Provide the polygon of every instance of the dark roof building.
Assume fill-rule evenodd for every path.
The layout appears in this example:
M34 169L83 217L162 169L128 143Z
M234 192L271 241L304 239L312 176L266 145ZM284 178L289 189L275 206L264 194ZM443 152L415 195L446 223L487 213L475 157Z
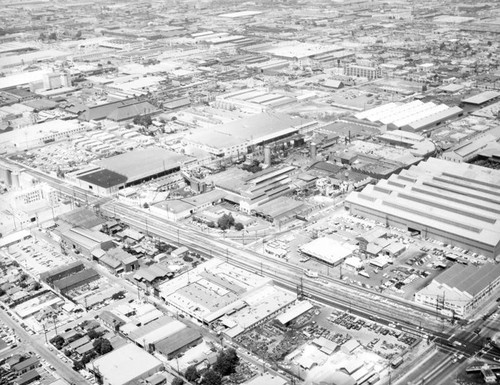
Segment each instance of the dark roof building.
M174 173L180 171L181 164L192 159L184 155L157 147L152 147L145 149L132 151L119 155L100 160L99 165L104 169L110 170L127 178L126 186L140 183L153 177L158 177Z
M17 379L14 380L14 384L17 385L26 385L31 383L37 380L41 377L37 370L30 370L17 378Z
M75 227L79 227L83 228L88 229L94 228L101 225L106 222L102 218L98 217L94 212L88 209L84 208L79 208L63 214L58 217L60 221L61 220Z
M79 115L79 119L87 121L94 120L110 119L116 121L121 121L128 120L140 115L151 114L158 112L159 110L148 102L139 101L134 98L130 99L124 100L93 106L87 107L85 111Z
M99 279L100 275L92 268L88 268L72 275L53 282L53 286L61 292L65 292L77 287L93 281Z
M46 282L50 282L58 280L82 270L85 268L84 264L80 261L76 261L56 268L40 274L40 279Z
M24 373L40 365L38 358L34 357L30 357L12 366L12 370L18 373Z
M116 192L120 189L125 187L125 183L127 182L127 177L113 171L105 169L102 169L78 176L78 178L81 182L80 183L80 187L88 189L93 191L100 195L108 195Z
M201 334L197 330L189 328L185 328L159 341L154 344L156 350L170 359L182 351L196 345L201 342L202 338Z
M99 314L99 317L105 325L109 327L114 330L118 330L120 326L124 325L126 323L123 319L111 312L107 310L104 311Z

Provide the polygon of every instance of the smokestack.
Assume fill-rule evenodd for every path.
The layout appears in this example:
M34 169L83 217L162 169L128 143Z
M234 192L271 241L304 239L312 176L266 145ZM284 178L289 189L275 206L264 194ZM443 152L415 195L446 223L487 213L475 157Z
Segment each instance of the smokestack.
M271 147L269 146L265 146L264 149L264 163L266 167L270 167L271 165Z

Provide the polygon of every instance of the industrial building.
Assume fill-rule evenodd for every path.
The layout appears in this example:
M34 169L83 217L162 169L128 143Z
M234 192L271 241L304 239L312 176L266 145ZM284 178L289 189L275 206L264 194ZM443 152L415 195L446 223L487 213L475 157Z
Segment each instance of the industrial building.
M79 119L86 121L108 119L115 121L119 121L132 120L134 117L142 115L151 115L160 112L160 110L148 102L140 101L134 98L130 99L115 101L98 105L85 107L85 110L79 115Z
M475 309L498 292L498 287L500 283L500 265L488 263L479 267L473 266L466 266L459 264L454 265L431 281L429 285L415 294L415 302L436 308L438 311L447 312L452 312L454 316L465 318L474 314Z
M214 184L216 188L227 193L224 199L239 205L242 211L248 213L257 212L260 205L267 203L280 196L285 195L293 191L292 181L290 175L295 172L296 168L292 166L278 167L273 167L254 174L240 169L231 169L208 177L207 180ZM288 210L283 209L280 213ZM291 207L293 210L297 207Z
M216 259L211 259L199 265L188 273L177 276L173 279L158 285L160 296L167 304L207 325L218 324L227 336L232 338L246 330L274 316L281 310L289 305L296 299L296 295L270 285L272 280L244 270Z
M488 104L492 103L500 99L500 92L492 90L489 90L461 100L464 105L468 105L476 107L483 107Z
M248 153L253 146L260 146L301 133L310 131L317 125L317 121L299 118L294 118L282 113L261 113L247 118L216 126L195 133L184 138L184 143L188 146L200 149L215 156L226 157L241 155Z
M46 283L50 284L54 281L56 281L78 272L84 269L85 265L80 261L75 261L40 274L40 279Z
M345 261L345 259L351 256L356 247L348 244L342 244L332 238L322 237L323 238L318 238L304 245L300 246L299 250L303 253L320 261L332 266L336 266Z
M280 324L284 326L288 326L296 319L309 311L315 307L308 301L302 301L298 302L292 306L283 313L277 317L276 316L276 321Z
M92 268L87 268L71 275L67 276L63 278L52 282L52 287L60 293L63 294L73 289L99 279L100 275Z
M98 162L98 165L103 169L112 171L127 178L126 186L135 185L151 179L179 172L182 164L191 160L191 158L181 154L157 147L150 147L150 148L132 151L120 155L109 157Z
M102 379L103 385L129 385L138 383L140 380L150 376L164 368L162 362L133 343L129 343L103 356L102 356L87 364L88 369L97 373Z
M432 129L449 120L463 115L463 110L458 107L449 107L444 104L436 104L432 102L425 103L418 100L407 103L397 103L393 102L355 114L356 119L377 123L387 128L387 130L399 130L413 132L420 132Z
M92 252L99 248L105 251L115 247L113 240L113 238L103 233L83 228L71 228L71 229L64 231L60 234L61 242L61 246L66 249L76 253L80 253L90 259L92 258Z
M345 206L351 213L376 220L388 226L394 226L407 230L420 232L423 237L436 239L493 258L500 254L500 171L462 163L456 163L434 158L430 159L385 180L381 180L375 185L369 185L360 192L353 192L345 199Z

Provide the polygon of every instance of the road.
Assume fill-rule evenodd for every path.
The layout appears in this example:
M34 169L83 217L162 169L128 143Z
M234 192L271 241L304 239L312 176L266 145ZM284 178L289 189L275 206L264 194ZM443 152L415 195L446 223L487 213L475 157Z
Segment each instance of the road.
M13 164L17 167L23 167L33 176L47 183L62 192L85 203L100 204L103 212L110 216L118 215L127 223L146 232L150 232L167 239L180 241L181 234L183 243L196 251L214 256L223 257L244 268L252 270L260 270L266 273L274 271L283 273L272 276L278 283L294 290L303 274L302 268L271 257L235 247L225 241L214 239L208 235L193 229L188 231L177 224L162 218L155 217L137 208L132 208L120 203L98 198L90 192L34 169L10 160L3 159L4 163ZM340 305L352 307L357 306L359 311L370 309L381 316L389 317L395 321L401 320L412 327L423 326L431 332L443 331L444 325L436 320L436 314L434 309L426 308L400 298L375 293L365 288L350 286L344 282L328 276L321 276L322 280L328 282L330 295L324 291L324 287L320 288L308 283L308 289L312 291L335 300ZM295 282L291 282L290 277L298 278ZM373 309L375 303L378 309Z
M137 208L132 208L120 203L112 202L101 205L101 211L105 214L111 216L118 216L126 223L137 229L186 246L202 254L221 258L247 270L262 273L273 278L279 284L295 292L302 279L304 291L309 295L319 298L328 298L330 302L334 301L338 305L352 308L370 315L374 314L391 320L395 322L405 323L411 328L422 325L429 333L438 333L442 331L444 326L440 319L436 319L434 310L399 298L376 293L362 287L349 285L344 282L329 276L320 275L320 279L315 280L305 277L302 267L289 263L284 260L242 249L220 239L215 239L211 236L193 229L187 229L169 221L154 216Z
M185 228L176 223L155 216L138 208L130 207L118 202L108 202L101 200L84 190L64 183L56 178L31 169L30 173L66 194L85 203L95 202L104 203L100 206L103 213L112 217L120 217L124 222L137 229L186 246L199 253L222 259L245 269L269 276L278 284L290 290L299 292L320 302L349 310L363 316L373 318L382 323L397 323L400 329L419 336L428 335L437 346L437 350L429 355L418 372L406 378L417 383L447 384L451 380L450 373L454 373L454 368L464 364L455 360L453 355L464 354L464 359L475 356L485 343L473 332L475 328L481 328L488 325L488 320L480 320L462 330L450 331L449 318L437 315L434 310L399 298L377 293L357 286L352 286L331 277L322 275L316 280L304 277L304 273L302 268L282 260L250 251L234 245L229 241L217 239L199 231ZM494 349L489 349L486 353L487 358L496 358ZM134 292L133 285L125 284L127 290ZM454 340L461 343L454 345Z
M403 381L396 382L402 385L404 384L411 383L418 385L422 384L449 385L455 379L457 375L465 370L472 362L476 363L482 361L497 365L500 360L500 349L488 343L490 338L500 330L500 319L497 309L486 318L481 318L461 329L456 328L452 334L447 338L435 338L433 342L435 343L437 350L423 360L422 361L426 363L419 366L419 370L405 376Z
M82 384L88 384L85 378L71 368L71 366L62 362L53 351L49 351L44 342L44 337L40 335L30 335L15 321L7 314L3 308L0 308L0 318L1 322L12 328L21 340L23 345L29 350L38 354L41 358L45 360L56 369L56 373L71 384L79 385Z

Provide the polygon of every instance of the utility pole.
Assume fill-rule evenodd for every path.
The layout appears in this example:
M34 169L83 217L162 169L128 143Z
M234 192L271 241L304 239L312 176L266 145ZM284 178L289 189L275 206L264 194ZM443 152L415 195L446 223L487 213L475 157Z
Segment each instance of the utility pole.
M45 343L48 343L47 336L46 328L45 323L46 322L42 323L43 329L44 331Z

